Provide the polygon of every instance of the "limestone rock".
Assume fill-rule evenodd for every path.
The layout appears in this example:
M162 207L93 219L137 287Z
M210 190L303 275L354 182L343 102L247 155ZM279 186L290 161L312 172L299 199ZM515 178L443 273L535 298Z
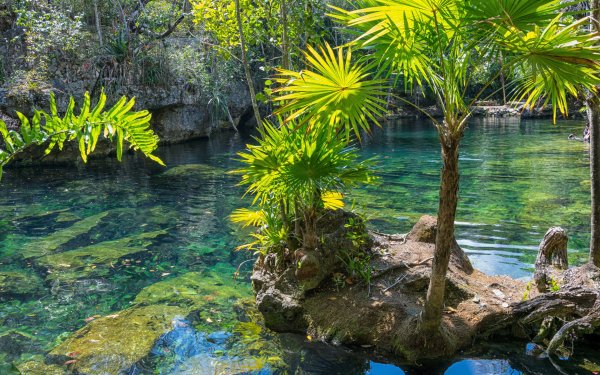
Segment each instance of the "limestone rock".
M315 251L308 251L298 260L298 266L295 272L295 276L302 287L306 290L315 289L326 275L322 275L323 269L321 264Z
M171 322L177 316L186 315L186 310L178 306L158 305L142 306L136 306L105 317L97 319L89 323L49 353L49 358L57 363L63 363L69 360L77 360L70 365L70 369L77 373L89 375L102 374L125 374L137 362L148 354L153 347L156 340L171 328Z
M306 327L306 323L303 317L304 310L298 299L290 295L283 293L272 285L267 290L263 291L257 295L256 301L258 309L264 317L266 325L272 329L281 332L302 332Z
M288 331L302 332L306 326L302 304L302 300L307 292L317 289L336 272L344 271L344 265L341 259L344 255L349 256L357 253L370 251L373 241L367 231L363 221L354 214L340 210L333 211L329 210L323 213L317 225L317 235L321 241L317 250L299 249L289 255L289 259L280 260L275 254L270 254L257 260L253 270L252 281L258 309L262 314L268 327L278 331Z
M19 372L23 375L65 375L69 373L66 368L58 365L52 364L45 364L43 358L35 358L31 360L23 363L16 366Z
M407 236L407 239L417 242L421 242L435 244L437 232L437 218L433 216L427 215L423 215L419 220L413 227Z
M407 240L432 244L436 244L437 228L437 218L429 215L423 215L407 235ZM456 241L454 241L454 245L451 256L457 266L458 266L467 273L473 272L473 267L467 255L460 247Z

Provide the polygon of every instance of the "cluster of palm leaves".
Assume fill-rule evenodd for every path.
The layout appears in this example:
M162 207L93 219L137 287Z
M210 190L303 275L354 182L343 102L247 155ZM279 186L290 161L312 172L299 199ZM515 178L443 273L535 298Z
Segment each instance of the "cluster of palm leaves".
M160 159L152 153L157 149L159 140L150 127L151 114L147 111L132 111L136 100L123 97L109 109L105 109L107 98L102 91L98 103L92 108L90 95L86 91L83 103L77 114L75 112L75 102L72 96L63 117L59 116L54 94L50 98L50 113L37 109L31 119L18 112L20 123L20 130L9 130L4 121L0 120L0 134L4 143L4 149L0 149L0 177L5 166L21 153L31 146L47 144L45 153L49 154L55 148L62 150L65 143L72 141L77 142L82 160L87 163L87 158L95 149L99 139L103 137L116 143L117 159L121 160L125 144L129 144L132 149L139 151L152 160L164 166Z
M236 210L232 215L232 220L247 226L259 227L261 230L253 234L255 241L240 248L257 250L262 253L287 248L294 249L299 246L314 248L318 246L316 235L318 218L324 209L337 209L343 207L342 192L355 185L372 183L375 179L372 172L373 160L359 160L357 149L351 145L350 139L332 127L313 122L281 121L278 126L265 122L254 145L249 145L246 152L239 153L240 159L244 166L235 172L241 175L241 184L247 186L247 194L254 195L253 204L256 210L242 209Z

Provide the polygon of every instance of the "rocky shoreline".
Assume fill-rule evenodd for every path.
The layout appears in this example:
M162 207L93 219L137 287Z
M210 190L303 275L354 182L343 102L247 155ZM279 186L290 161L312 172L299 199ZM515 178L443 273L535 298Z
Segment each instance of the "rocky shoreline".
M464 253L457 244L451 257L446 286L446 303L439 337L429 338L418 334L419 319L426 296L435 245L436 218L424 216L407 235L387 235L371 233L373 241L372 275L369 283L346 279L340 283L336 281L336 270L323 263L309 267L313 269L329 270L330 277L320 277L320 283L309 290L302 287L294 264L285 269L277 269L268 258L258 259L252 278L258 309L264 316L266 326L278 332L294 332L306 334L316 339L337 344L373 347L382 352L410 361L450 357L460 350L470 348L479 340L500 336L529 340L534 337L532 345L547 345L556 338L558 328L548 329L547 325L558 317L564 321L586 319L600 322L593 307L598 301L598 272L581 267L568 270L553 270L554 279L561 287L560 291L538 291L532 284L502 276L489 276L473 268ZM547 263L543 267L552 267L554 254L549 254ZM581 311L572 311L568 306L582 306Z

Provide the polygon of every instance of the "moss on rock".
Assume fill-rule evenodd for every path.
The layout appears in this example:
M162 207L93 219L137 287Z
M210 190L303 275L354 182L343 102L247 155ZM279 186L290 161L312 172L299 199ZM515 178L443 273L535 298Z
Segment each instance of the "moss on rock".
M70 359L77 360L70 365L70 369L76 373L87 374L119 374L126 373L136 363L148 355L159 337L172 328L172 322L175 317L188 316L197 311L207 312L213 314L215 324L225 325L225 321L217 322L218 309L231 309L231 322L235 320L232 300L250 296L250 288L244 284L239 284L233 281L233 276L230 281L227 275L233 274L231 265L216 265L216 269L223 272L192 272L153 284L143 289L134 300L134 306L114 314L94 320L73 334L49 353L49 358L56 363L63 363Z
M164 172L159 175L160 177L179 178L204 177L215 176L224 174L225 172L223 169L214 167L210 165L204 164L184 164L171 168Z
M247 297L251 295L249 288L245 285L233 282L233 276L222 275L214 272L190 272L177 277L173 278L153 284L143 289L134 300L134 303L153 304L165 303L167 304L192 307L197 307L205 304L208 302L219 304L225 304L231 299L237 299Z
M71 359L76 360L70 366L70 370L76 373L85 374L124 374L137 362L146 356L151 350L156 340L164 333L170 330L172 326L172 320L177 316L185 315L187 312L185 308L161 304L146 306L135 306L111 315L94 320L76 332L49 353L49 358L58 363L62 363Z
M65 375L71 373L64 367L59 365L53 364L48 364L44 363L44 358L40 356L39 357L35 356L37 357L26 362L20 364L16 366L21 375Z

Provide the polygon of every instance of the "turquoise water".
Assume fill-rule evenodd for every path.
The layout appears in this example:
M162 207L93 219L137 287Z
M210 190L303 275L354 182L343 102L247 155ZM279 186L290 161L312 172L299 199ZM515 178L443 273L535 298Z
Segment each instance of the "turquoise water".
M248 279L251 263L243 264L236 279L237 266L251 255L232 251L243 239L243 232L228 222L227 215L234 209L244 204L236 177L226 173L237 165L234 155L251 139L244 135L223 134L210 140L161 147L159 154L168 166L166 170L131 154L122 164L112 160L91 161L87 166L30 168L7 171L0 186L4 194L0 198L0 364L0 373L14 371L14 365L43 360L46 353L91 320L140 305L139 300L153 283L167 291L189 272L197 272L209 286L202 297L189 302L201 308L192 325L200 332L226 331L232 334L220 351L228 358L249 357L266 373L281 371L323 374L467 373L511 374L555 371L551 365L522 355L520 347L509 354L489 348L457 358L454 363L432 364L429 372L411 365L392 366L372 353L309 342L302 336L273 334L262 329L250 307L240 307L240 301L252 301ZM490 274L506 274L519 278L528 276L543 234L552 225L562 225L568 232L571 263L584 262L589 234L589 189L586 145L567 139L569 133L581 133L583 122L515 121L473 121L463 142L461 156L461 187L457 223L457 239L479 269ZM381 185L352 192L347 202L370 219L371 226L384 232L407 232L421 214L436 214L439 165L438 139L431 124L406 121L379 128L363 146L364 157L379 156ZM138 362L139 373L177 373L175 367L149 355ZM194 361L186 359L184 368L194 368Z
M569 234L569 250L572 264L585 261L588 253L590 204L588 148L584 143L568 140L569 133L580 135L584 124L578 121L564 121L554 125L549 121L529 121L486 119L474 121L467 130L461 146L460 161L461 173L456 235L459 243L467 252L476 267L489 274L506 274L516 278L528 277L543 235L552 226L563 226ZM363 206L373 225L386 231L407 232L420 215L436 213L440 170L441 166L436 134L430 126L406 122L401 125L380 128L364 150L366 155L381 156L381 186L366 189L356 196L359 206Z

